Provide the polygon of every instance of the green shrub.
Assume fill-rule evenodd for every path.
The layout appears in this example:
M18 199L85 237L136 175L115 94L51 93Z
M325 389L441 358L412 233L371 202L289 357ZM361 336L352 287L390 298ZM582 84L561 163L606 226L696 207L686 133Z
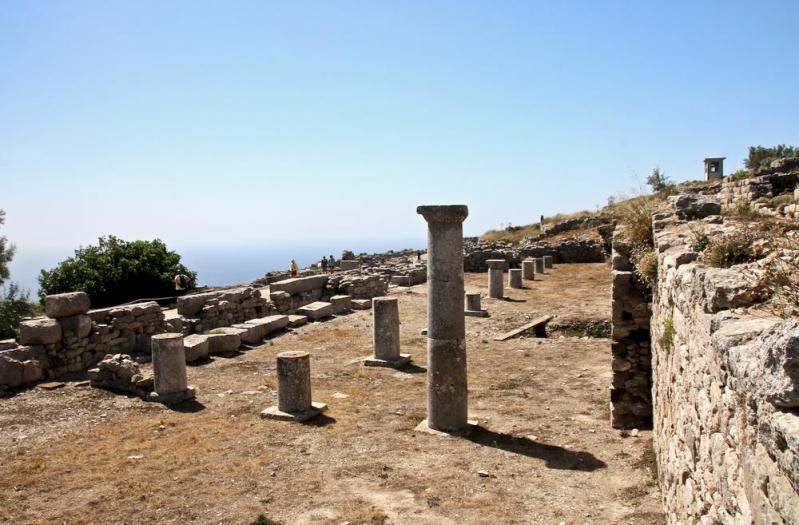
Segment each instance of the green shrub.
M655 193L661 193L674 186L673 182L667 177L663 171L656 167L649 176L646 181L653 191Z
M713 267L724 268L728 268L734 265L753 261L759 258L759 254L753 245L756 238L754 234L748 231L741 231L711 239L710 244L704 253L704 259L707 264Z
M742 202L733 206L722 209L722 216L744 219L754 219L761 215L752 209L750 203L746 202Z
M648 247L644 248L643 247L633 251L632 257L635 273L638 278L642 282L651 290L655 288L657 282L658 268L658 264L657 255L654 249Z
M750 147L748 157L745 162L746 167L751 170L769 166L772 161L786 157L795 157L799 156L799 148L791 146L787 146L784 144L771 147L766 147L758 146Z
M672 351L674 340L674 336L676 332L674 325L673 317L670 313L664 321L663 330L660 340L660 345L662 349L668 352Z
M692 250L699 253L705 251L710 244L710 238L702 228L693 227L690 229L691 233L691 243L690 245Z
M752 176L751 172L745 169L740 169L734 172L733 172L728 176L729 180L733 181L737 181L742 180L748 178Z
M772 209L777 209L781 206L791 204L794 202L794 197L792 193L788 194L783 194L773 198L770 203Z
M141 298L168 296L174 294L174 277L180 273L189 276L191 288L196 284L196 273L189 270L180 262L180 255L168 249L161 240L128 242L113 236L99 238L98 245L79 248L73 256L61 262L52 270L42 270L39 279L41 300L46 295L74 291L84 291L89 294L93 307L101 307L124 303Z
M35 305L30 302L28 293L20 290L18 286L13 282L8 285L7 289L0 291L0 339L10 338L14 338L18 335L17 331L20 321L25 317L33 316L37 309Z

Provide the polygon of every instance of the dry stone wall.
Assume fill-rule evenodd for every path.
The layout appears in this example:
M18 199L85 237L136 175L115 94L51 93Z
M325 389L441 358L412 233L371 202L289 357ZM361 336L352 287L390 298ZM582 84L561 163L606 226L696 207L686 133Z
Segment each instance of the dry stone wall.
M261 291L253 287L236 288L183 296L177 299L177 313L183 317L182 330L184 334L199 333L221 327L225 327L251 319L264 316L273 310L266 299L261 296Z
M759 299L753 272L758 263L730 268L706 267L691 248L692 230L727 231L735 227L723 223L722 217L711 217L686 223L675 216L660 216L662 227L656 234L658 257L658 279L652 314L654 443L657 456L659 481L670 523L777 524L799 524L799 321L783 320L750 306Z
M95 365L108 353L123 353L148 350L151 335L166 331L163 313L157 303L150 302L89 311L89 297L83 292L47 296L44 309L49 316L23 321L20 326L20 336L13 347L0 351L0 388L14 388L34 383L43 379L58 377L71 372L79 372Z
M629 428L650 427L652 420L650 325L651 307L651 293L636 277L632 267L630 246L624 241L624 228L618 228L613 237L612 268L612 328L611 333L612 347L612 383L610 389L611 425L616 428Z

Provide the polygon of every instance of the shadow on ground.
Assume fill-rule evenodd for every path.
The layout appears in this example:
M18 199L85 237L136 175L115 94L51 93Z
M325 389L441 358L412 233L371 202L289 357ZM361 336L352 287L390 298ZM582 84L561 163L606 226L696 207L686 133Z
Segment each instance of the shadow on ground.
M466 439L480 445L495 448L528 457L543 459L548 468L566 470L593 471L608 466L604 462L588 452L582 451L574 451L561 447L542 443L526 438L496 432L477 426Z

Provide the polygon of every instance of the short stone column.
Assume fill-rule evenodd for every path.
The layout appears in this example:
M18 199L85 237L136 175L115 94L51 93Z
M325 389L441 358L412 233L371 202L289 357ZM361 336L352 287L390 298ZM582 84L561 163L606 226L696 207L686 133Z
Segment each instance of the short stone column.
M509 269L509 288L520 289L523 287L522 282L522 269Z
M481 293L466 293L466 300L465 315L469 316L486 317L488 316L488 311L481 308Z
M535 280L535 262L531 259L526 259L521 262L522 268L522 273L523 279L530 280Z
M300 351L288 351L277 354L276 363L278 393L277 391L278 405L270 407L261 412L261 417L273 419L301 421L307 420L326 410L327 405L323 403L316 403L312 401L310 375L310 360L308 352Z
M409 354L401 354L400 349L399 312L398 301L397 297L377 297L372 299L373 323L373 356L364 360L364 366L378 366L396 368L407 365L411 359Z
M486 263L488 267L488 295L490 298L501 299L504 297L504 292L503 273L506 263L505 259L495 259L491 260L487 260Z
M462 223L469 213L465 205L445 206L418 206L417 211L428 223L428 369L428 407L427 419L416 428L421 431L456 433L467 433L471 428L467 417L468 405L465 336L463 244L463 230Z
M554 257L550 255L543 256L545 268L553 268L554 264Z
M195 388L187 385L186 359L182 333L165 333L153 335L151 339L151 349L153 369L154 390L149 396L150 400L168 404L174 404L195 398L196 393Z
M545 272L545 266L544 259L542 258L534 258L535 269L535 273L538 274L544 274Z

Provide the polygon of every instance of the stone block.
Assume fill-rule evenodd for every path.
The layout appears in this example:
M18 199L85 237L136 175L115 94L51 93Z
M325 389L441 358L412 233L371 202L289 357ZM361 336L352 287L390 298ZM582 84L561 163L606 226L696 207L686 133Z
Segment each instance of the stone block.
M3 340L0 340L0 351L6 350L13 349L17 347L17 344L15 339L7 339Z
M70 316L59 318L58 321L61 326L62 332L64 334L70 333L74 335L78 338L88 337L92 329L92 321L91 317L85 314L78 314Z
M329 276L325 275L313 275L313 276L294 278L276 282L270 285L270 292L282 291L294 295L316 289L324 289L327 283Z
M340 260L340 268L342 271L358 269L361 265L360 261L356 260Z
M351 306L353 310L366 310L371 309L371 300L367 299L353 299L351 302Z
M298 309L297 313L305 316L311 321L316 321L333 315L333 307L331 303L319 301L306 305Z
M29 345L52 344L58 343L62 337L62 331L61 326L56 319L42 318L30 320L21 322L19 326L19 343L23 345Z
M411 286L411 280L410 276L400 275L395 275L390 277L390 283L394 285L407 287Z
M332 305L334 314L339 314L351 310L351 297L348 295L336 295L331 297L330 302Z
M306 316L300 315L288 315L288 327L294 328L302 326L306 324L308 320Z
M204 293L181 296L177 300L177 312L181 315L193 316L201 312L207 301L217 298L219 296L219 292L208 292Z
M192 334L183 339L186 361L187 363L191 363L207 359L210 353L210 346L207 335L197 334Z
M206 333L209 346L209 353L213 355L232 352L238 349L241 345L241 334L245 331L230 327L216 328L207 334Z
M250 345L260 345L263 340L265 331L262 324L237 323L230 326L232 327L241 330L240 336L241 342Z
M286 327L289 323L289 315L281 315L277 314L247 321L245 324L256 325L260 326L263 331L263 338L273 333Z
M50 295L45 297L45 312L48 317L53 318L57 318L70 316L78 314L84 314L88 312L90 308L90 297L84 292L72 292L60 294Z
M21 385L23 380L23 373L24 367L23 363L10 357L0 356L0 388L15 388Z

